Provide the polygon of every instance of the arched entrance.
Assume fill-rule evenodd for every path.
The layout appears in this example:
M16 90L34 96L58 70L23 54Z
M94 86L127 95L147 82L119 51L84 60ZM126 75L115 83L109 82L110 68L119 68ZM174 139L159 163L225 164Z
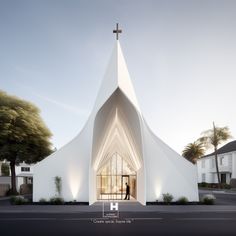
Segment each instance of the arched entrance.
M126 181L130 187L130 196L132 200L142 201L144 180L143 174L142 153L142 149L141 130L139 124L139 117L137 112L129 101L118 88L110 97L97 113L94 124L93 137L92 167L90 195L92 199L91 201L102 200L121 200L125 198L126 187L125 185Z
M130 195L131 199L136 199L136 172L129 161L116 152L110 157L108 161L107 161L101 166L97 172L97 200L124 200L126 192L126 187L125 183L128 183L130 187Z

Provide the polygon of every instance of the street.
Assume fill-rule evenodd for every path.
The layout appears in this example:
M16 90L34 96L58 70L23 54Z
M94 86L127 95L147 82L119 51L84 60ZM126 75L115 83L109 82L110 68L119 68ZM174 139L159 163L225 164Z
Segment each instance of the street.
M218 205L236 205L236 192L234 191L227 191L221 190L223 191L211 190L204 190L200 189L199 191L200 197L205 194L212 194L216 197L216 201L215 204Z
M10 213L0 213L0 225L1 235L7 236L18 235L30 236L37 235L105 235L209 235L236 235L236 212L217 212L173 213L143 212L121 212L119 220L113 219L108 219L102 218L100 212L90 213L92 212L85 212L81 213Z
M167 206L163 205L142 206L139 202L119 202L119 218L104 218L102 212L102 202L98 202L91 206L83 205L62 205L58 206L52 205L10 205L7 199L0 200L0 235L3 236L44 236L51 235L60 236L64 235L68 236L81 235L147 235L145 236L154 235L162 236L175 235L207 235L220 235L224 236L231 235L236 235L236 196L235 192L231 192L200 190L200 198L203 194L212 193L216 196L216 205L209 206L203 205L188 205L184 206L178 205ZM106 203L107 207L110 204Z

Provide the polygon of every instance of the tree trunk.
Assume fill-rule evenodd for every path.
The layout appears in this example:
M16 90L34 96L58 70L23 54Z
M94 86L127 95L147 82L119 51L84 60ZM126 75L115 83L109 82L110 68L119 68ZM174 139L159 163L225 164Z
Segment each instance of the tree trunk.
M218 160L217 149L216 146L214 151L215 151L214 155L215 153L215 162L217 175L218 183L218 187L221 188L221 182L219 170L218 164Z
M16 185L16 181L15 166L15 161L10 161L11 176L11 193L13 194L17 194Z
M218 157L217 152L218 142L217 138L216 131L215 123L213 121L213 131L214 139L212 145L213 143L214 148L215 162L217 175L218 181L218 187L221 188L221 183L219 171L218 162Z

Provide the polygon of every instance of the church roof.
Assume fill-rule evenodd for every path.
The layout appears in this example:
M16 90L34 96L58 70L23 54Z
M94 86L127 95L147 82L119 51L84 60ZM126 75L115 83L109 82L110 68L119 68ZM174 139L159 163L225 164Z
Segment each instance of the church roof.
M139 112L140 110L139 105L136 96L130 77L124 57L122 51L119 41L117 39L110 59L110 60L103 80L100 86L95 105L95 109L100 107L115 91L115 90L119 88L131 102L136 108Z
M218 149L217 154L222 154L231 152L236 151L236 140L230 142ZM207 155L203 156L203 158L208 157L214 155L214 152L211 153Z

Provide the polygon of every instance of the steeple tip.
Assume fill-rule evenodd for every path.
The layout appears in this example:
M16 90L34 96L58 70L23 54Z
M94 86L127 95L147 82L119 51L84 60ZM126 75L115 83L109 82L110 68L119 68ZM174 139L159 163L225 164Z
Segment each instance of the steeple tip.
M113 33L117 34L116 35L116 39L118 42L119 38L119 34L123 32L121 31L123 30L119 29L119 23L116 23L116 28L117 29L113 30Z

